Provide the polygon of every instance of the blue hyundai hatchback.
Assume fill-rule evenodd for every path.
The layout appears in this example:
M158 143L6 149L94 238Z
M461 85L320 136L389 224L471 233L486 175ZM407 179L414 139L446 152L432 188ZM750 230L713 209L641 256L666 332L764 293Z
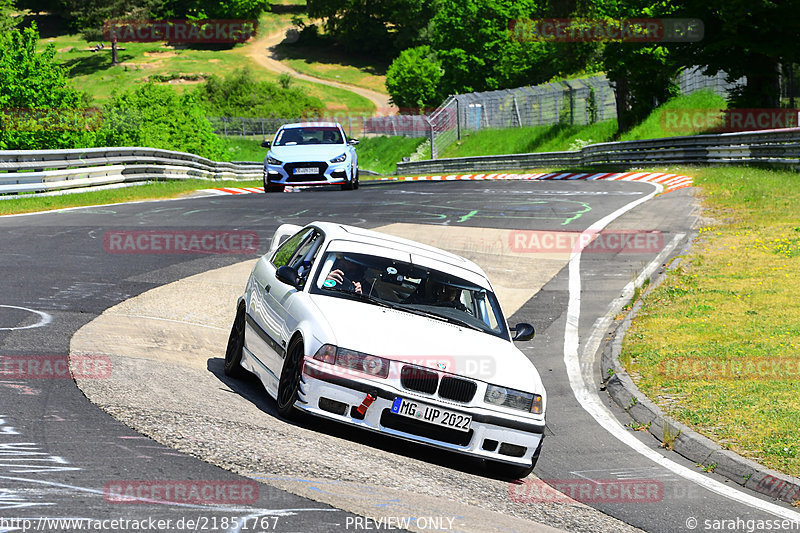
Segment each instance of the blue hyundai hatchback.
M358 143L358 139L348 139L340 124L332 122L287 123L279 129L271 142L266 141L261 145L270 149L265 159L264 180L264 192L282 192L286 185L299 185L303 186L340 184L343 191L358 189L358 163L355 147Z

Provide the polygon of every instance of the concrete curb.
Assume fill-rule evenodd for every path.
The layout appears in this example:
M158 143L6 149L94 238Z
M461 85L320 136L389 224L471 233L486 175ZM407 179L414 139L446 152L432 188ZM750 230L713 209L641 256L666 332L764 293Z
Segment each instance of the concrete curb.
M704 466L716 464L714 471L744 487L776 499L791 503L800 500L800 479L770 469L726 449L683 424L670 418L636 386L619 361L624 336L641 306L639 300L624 319L616 321L606 334L606 343L602 346L601 369L605 387L612 399L638 423L647 427L648 432L660 442L672 441L672 449L685 458ZM661 269L654 276L645 294L657 286L665 279L666 269Z

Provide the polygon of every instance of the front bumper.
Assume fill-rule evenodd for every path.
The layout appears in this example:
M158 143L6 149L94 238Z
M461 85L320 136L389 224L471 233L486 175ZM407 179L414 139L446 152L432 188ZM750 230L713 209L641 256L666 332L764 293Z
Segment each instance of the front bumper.
M348 182L350 178L348 170L350 165L348 161L337 163L320 161L316 162L296 162L292 163L286 162L282 165L265 164L264 173L264 179L266 183L280 185L324 185L343 184ZM294 169L310 169L316 170L309 174L296 174Z
M307 358L303 367L303 383L296 407L311 414L420 443L475 457L522 466L530 466L544 436L545 422L506 416L488 409L463 406L416 394L412 391L396 388L390 384L381 383L352 376L342 376L329 365ZM391 413L393 400L400 397L467 415L472 417L471 429L467 432L445 428L414 419ZM356 410L368 393L376 397L361 420Z

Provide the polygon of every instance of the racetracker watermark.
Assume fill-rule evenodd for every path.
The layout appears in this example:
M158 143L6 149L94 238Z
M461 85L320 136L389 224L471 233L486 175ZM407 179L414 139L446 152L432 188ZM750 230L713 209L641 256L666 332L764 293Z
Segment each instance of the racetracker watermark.
M784 380L797 381L800 377L800 360L785 358L755 358L731 360L699 360L695 358L675 358L662 361L656 366L657 373L671 379L720 380Z
M574 479L564 480L549 480L529 479L521 483L509 483L508 490L510 499L516 503L570 503L574 501L585 503L654 503L662 501L664 497L664 487L662 482L658 480L640 479L621 480L617 479L601 480Z
M258 482L248 480L234 481L204 480L152 480L148 481L134 480L119 480L106 483L103 492L105 501L109 503L126 504L137 504L150 503L154 501L184 504L249 505L258 501L259 491Z
M259 244L258 235L252 231L221 230L217 231L189 230L140 230L138 231L107 231L104 236L104 249L111 254L252 254L257 253Z
M575 232L536 230L514 230L509 235L509 247L513 253L571 253L575 252L594 253L658 253L664 246L664 237L662 233L657 231L609 231L599 232L595 231Z
M28 356L0 356L0 379L105 379L111 376L112 366L110 358L104 355L32 355Z
M317 361L328 363L323 372L334 377L376 377L395 379L413 379L416 383L428 381L438 382L441 373L462 375L484 380L490 380L496 376L496 362L493 357L480 355L450 356L424 356L388 355L382 357L339 349L334 354L333 350L326 352L320 351L309 360L312 364ZM306 371L313 377L319 373L306 366Z
M376 518L354 516L352 517L348 516L345 520L346 530L364 530L369 531L390 529L409 530L413 527L420 530L446 531L455 529L455 517L433 516L421 516L409 517L391 516Z
M548 18L546 19L523 19L511 20L508 25L512 40L523 42L538 41L567 43L577 42L697 42L703 39L704 25L700 19L686 19L668 18L654 19L648 18L630 19Z
M165 41L175 43L243 43L255 36L258 22L254 20L234 19L229 20L213 19L204 20L146 20L135 21L121 20L108 20L104 23L103 30L104 38L109 41L126 42L152 42Z
M733 132L767 130L799 127L800 123L800 109L788 109L767 108L763 109L677 109L665 110L660 114L659 119L662 129L675 133L713 132Z
M96 131L101 127L103 119L102 111L98 108L0 108L0 131L41 132L88 131Z

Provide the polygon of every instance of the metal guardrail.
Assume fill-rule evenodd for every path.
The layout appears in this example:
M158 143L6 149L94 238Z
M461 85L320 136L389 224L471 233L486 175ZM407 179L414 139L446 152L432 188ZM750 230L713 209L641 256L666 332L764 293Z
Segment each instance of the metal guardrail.
M637 141L627 141L592 144L575 151L517 154L453 158L397 163L397 174L418 174L527 169L541 167L562 167L569 168L606 165L629 166L641 166L683 164L769 164L783 166L794 169L800 168L800 127L780 130L675 137Z
M151 148L131 147L115 148L94 148L80 149L0 151L0 193L41 192L64 189L131 182L188 179L221 180L253 180L263 178L263 162L218 162L192 154Z

